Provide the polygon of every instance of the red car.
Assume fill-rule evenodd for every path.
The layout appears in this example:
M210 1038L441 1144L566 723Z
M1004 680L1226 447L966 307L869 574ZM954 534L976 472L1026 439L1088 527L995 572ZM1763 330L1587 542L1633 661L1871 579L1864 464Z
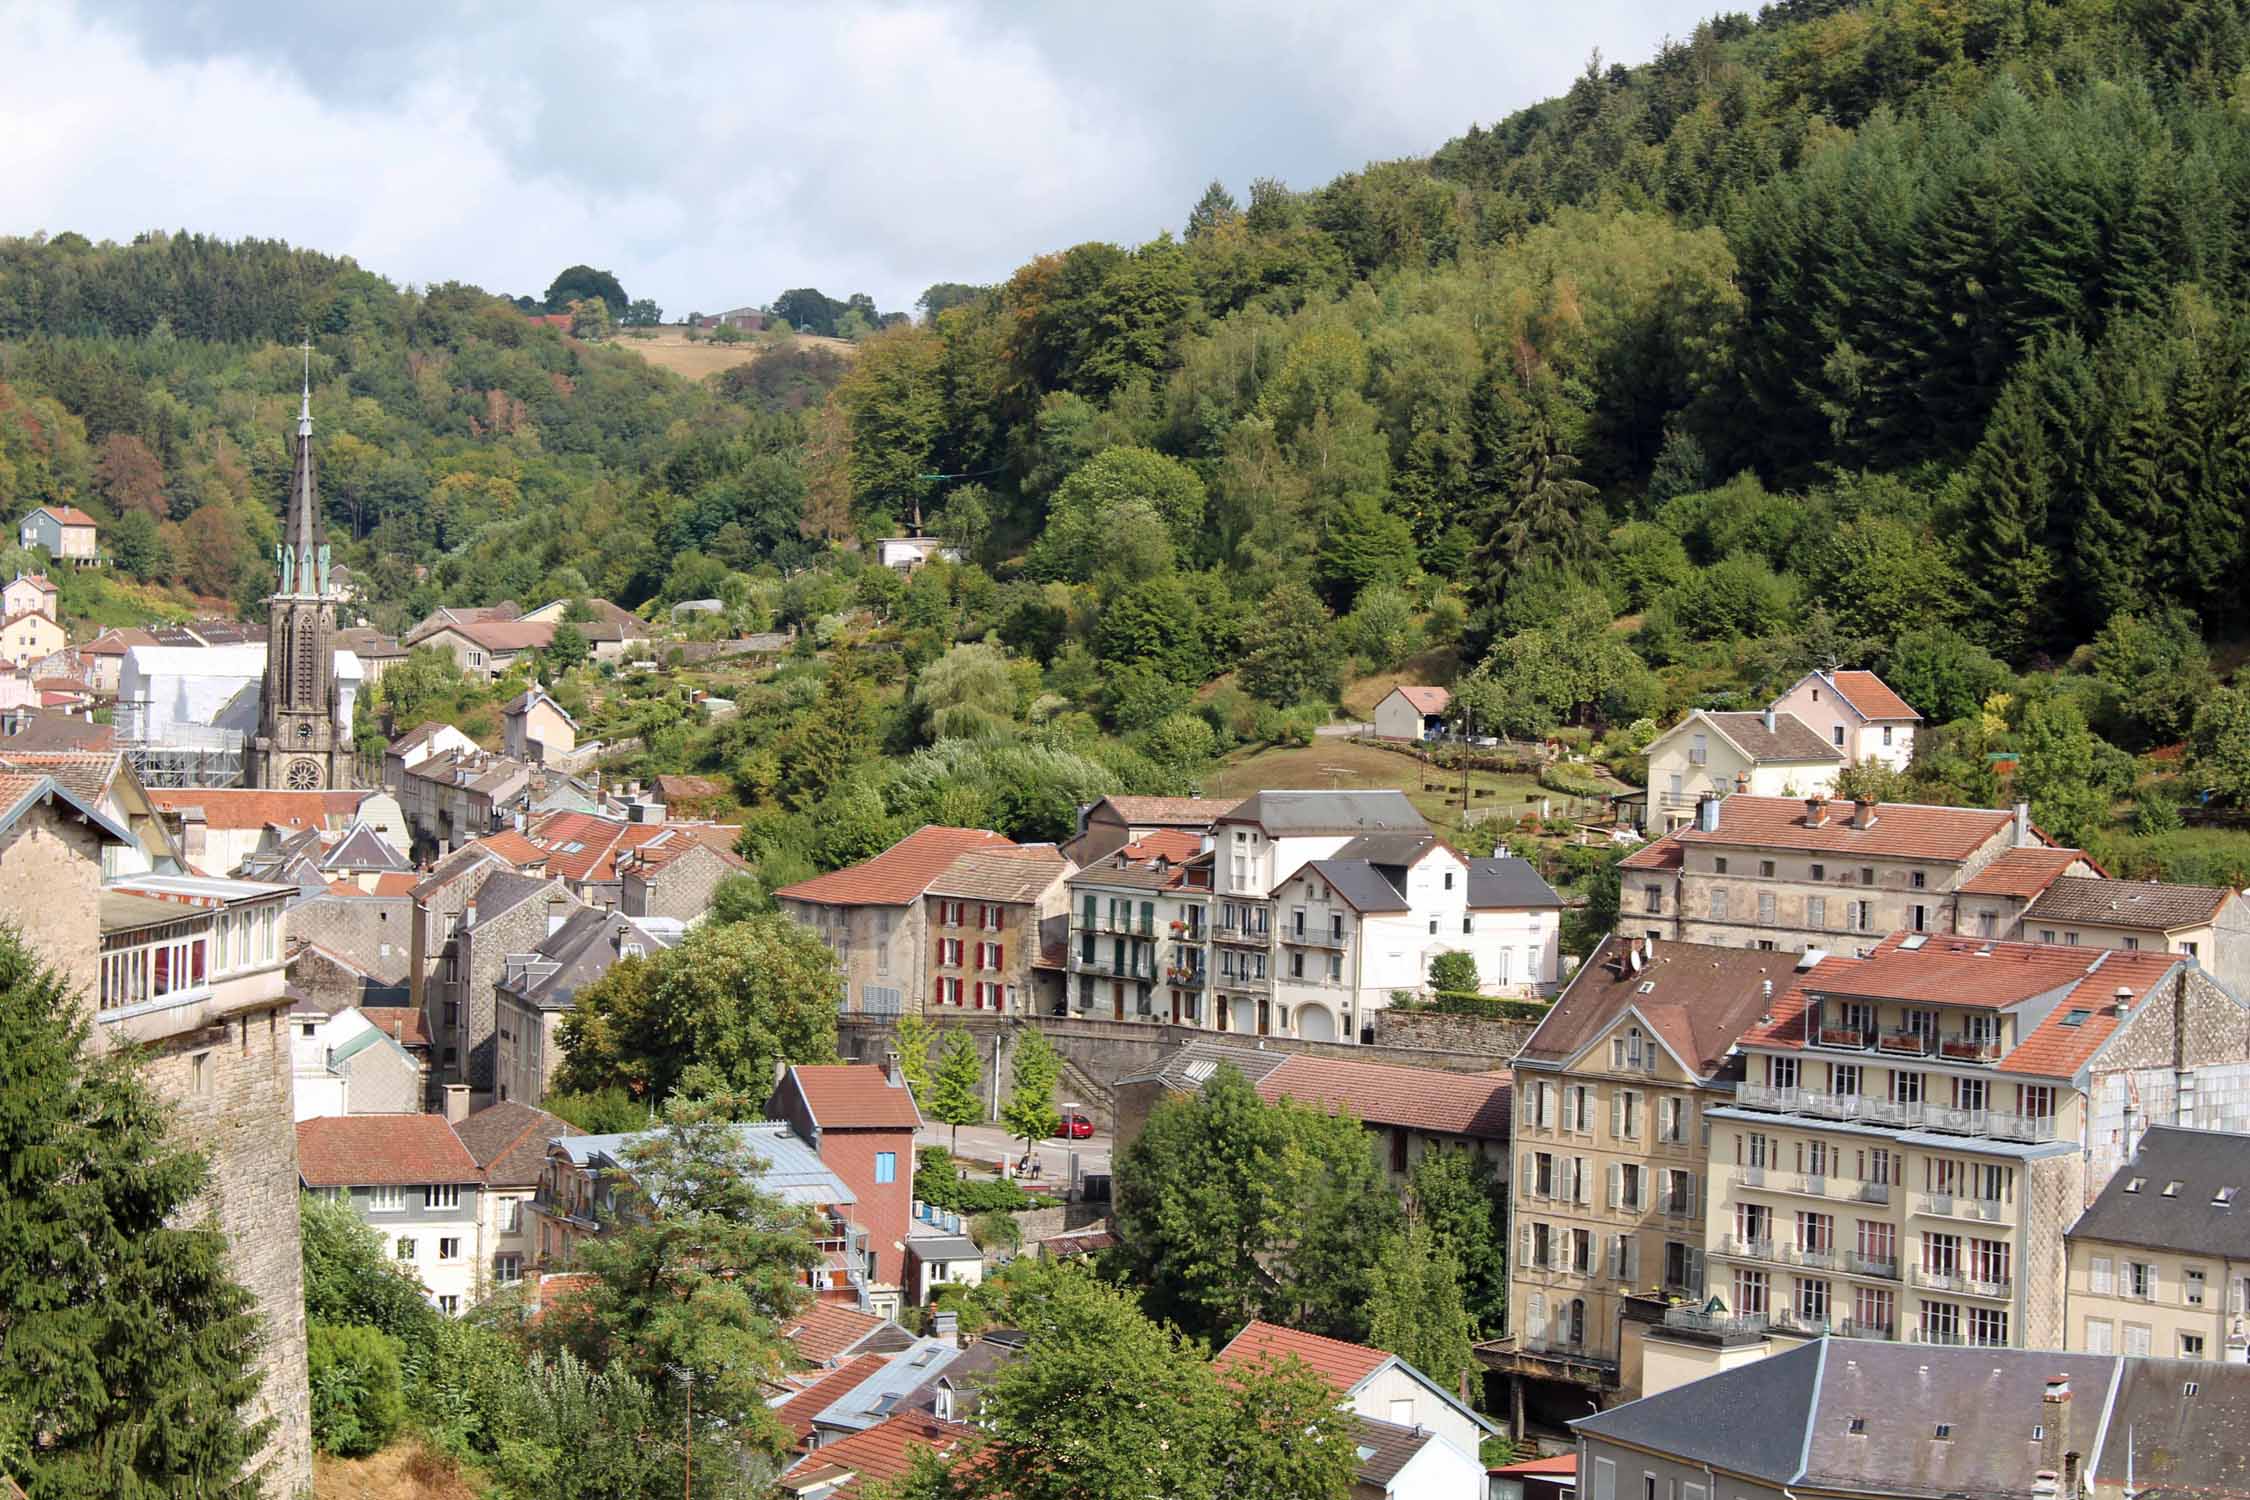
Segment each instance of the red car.
M1062 1116L1061 1130L1057 1133L1059 1138L1074 1140L1091 1138L1095 1134L1093 1121L1085 1114L1067 1113Z

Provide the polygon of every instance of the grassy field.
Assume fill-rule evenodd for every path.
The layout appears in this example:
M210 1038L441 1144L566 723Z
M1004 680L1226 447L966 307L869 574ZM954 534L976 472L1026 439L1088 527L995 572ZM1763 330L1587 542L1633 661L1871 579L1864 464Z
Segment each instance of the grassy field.
M732 344L715 343L704 337L689 343L680 327L659 328L651 339L621 334L609 341L611 346L640 354L652 364L692 380L700 380L712 374L747 363L777 343L751 338ZM787 341L804 346L819 346L831 349L849 359L857 347L849 341L808 335L789 335Z
M1370 717L1376 704L1399 684L1450 684L1459 672L1459 660L1452 647L1440 647L1408 657L1398 669L1353 680L1341 694L1345 717L1364 720Z
M1388 788L1402 790L1433 825L1452 824L1460 815L1460 781L1459 773L1430 772L1404 754L1334 739L1303 748L1273 747L1231 755L1205 780L1205 793L1214 797L1243 796L1260 789L1319 789ZM1471 772L1471 807L1498 809L1506 822L1546 795L1529 775ZM1443 790L1426 789L1441 782Z

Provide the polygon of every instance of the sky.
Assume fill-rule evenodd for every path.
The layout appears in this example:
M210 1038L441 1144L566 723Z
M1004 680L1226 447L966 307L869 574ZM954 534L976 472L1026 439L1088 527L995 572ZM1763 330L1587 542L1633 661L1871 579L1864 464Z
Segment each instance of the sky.
M401 284L457 280L534 296L575 262L614 271L630 296L655 298L671 316L767 302L790 286L873 293L883 310L905 309L934 281L997 282L1034 255L1095 239L1134 244L1179 226L1208 181L1221 180L1240 198L1257 175L1309 189L1369 161L1425 154L1464 129L1563 90L1597 48L1607 62L1639 62L1719 6L1708 0L1587 0L1561 7L1520 0L1131 0L1100 5L1054 0L824 0L800 5L489 0L335 5L309 0L0 0L10 66L0 98L0 234L73 231L119 241L150 228L276 238L342 255Z

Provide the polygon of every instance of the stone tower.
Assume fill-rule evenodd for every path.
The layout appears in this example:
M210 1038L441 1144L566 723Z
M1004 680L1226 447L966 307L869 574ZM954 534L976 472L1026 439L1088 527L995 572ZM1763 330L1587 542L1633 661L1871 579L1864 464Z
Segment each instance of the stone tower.
M258 729L248 757L249 784L260 788L310 790L351 786L352 749L339 730L335 660L336 598L330 589L329 562L312 454L308 346L306 373L282 544L277 548L278 588L269 598L269 638Z

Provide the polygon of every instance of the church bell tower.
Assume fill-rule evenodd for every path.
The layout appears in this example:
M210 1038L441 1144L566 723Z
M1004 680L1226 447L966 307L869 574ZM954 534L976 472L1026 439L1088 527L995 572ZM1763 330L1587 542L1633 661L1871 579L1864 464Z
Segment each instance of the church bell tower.
M309 343L283 541L276 551L278 587L268 600L269 636L258 729L249 758L249 784L260 788L303 790L343 788L351 785L352 747L340 736L335 658L336 596L330 592L330 562L315 479L309 397Z

